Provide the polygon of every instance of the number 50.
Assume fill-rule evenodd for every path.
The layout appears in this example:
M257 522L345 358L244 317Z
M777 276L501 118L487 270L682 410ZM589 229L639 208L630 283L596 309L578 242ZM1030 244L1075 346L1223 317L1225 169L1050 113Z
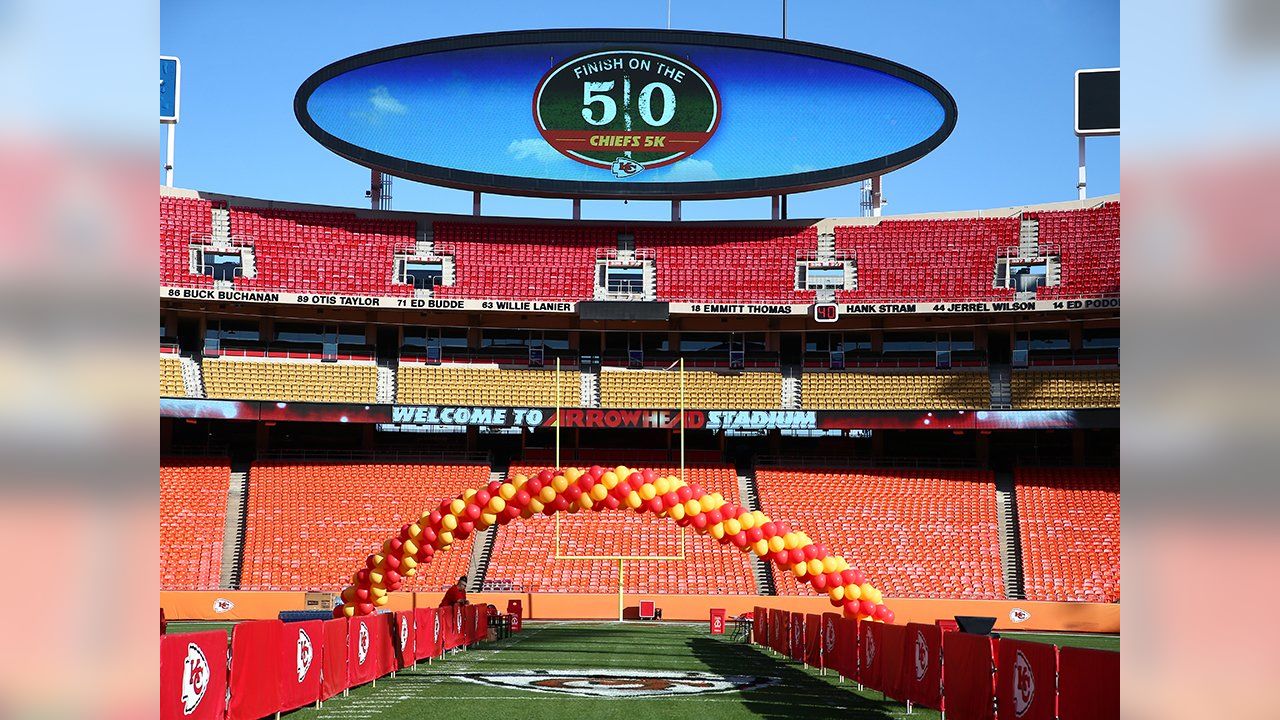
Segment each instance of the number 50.
M670 86L661 82L652 82L643 87L637 98L637 106L641 119L651 127L660 127L670 122L676 112L676 100L674 92ZM591 125L600 126L611 122L617 117L617 103L608 93L616 87L616 81L611 80L603 82L583 81L583 106L581 113L584 120ZM662 116L655 118L652 113L652 96L655 91L661 93L663 100ZM624 82L623 99L624 108L630 106L630 82ZM600 104L600 114L598 118L594 116L592 105Z

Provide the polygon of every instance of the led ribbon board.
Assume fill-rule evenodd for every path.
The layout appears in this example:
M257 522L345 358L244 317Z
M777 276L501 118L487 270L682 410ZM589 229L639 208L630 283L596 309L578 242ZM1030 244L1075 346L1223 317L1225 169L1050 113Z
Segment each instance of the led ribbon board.
M641 30L541 30L441 38L375 50L333 63L307 78L295 96L294 111L303 128L326 148L351 161L404 178L451 187L497 193L553 197L674 199L746 197L810 190L844 184L904 167L939 146L956 125L956 106L948 91L928 76L897 63L848 50L775 38L687 31Z

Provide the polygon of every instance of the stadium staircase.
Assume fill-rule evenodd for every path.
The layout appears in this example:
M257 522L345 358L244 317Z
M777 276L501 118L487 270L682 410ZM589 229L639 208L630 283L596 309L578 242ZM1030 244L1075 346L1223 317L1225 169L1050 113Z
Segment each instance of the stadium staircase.
M1035 258L1040 256L1039 233L1039 220L1035 218L1025 218L1021 218L1019 237L1019 256L1023 258Z
M181 365L184 389L187 398L202 398L206 396L200 365L194 358L186 356L179 356Z
M477 533L473 542L471 559L468 569L468 592L482 592L486 573L491 561L499 525L494 525L481 532ZM489 481L505 482L507 471L491 471Z
M391 404L396 402L396 381L398 369L398 358L379 358L377 365L377 373L376 400L379 404Z
M990 390L990 408L995 409L1011 409L1011 369L1009 365L991 364L989 368Z
M600 365L592 364L589 369L586 365L580 366L580 394L582 406L596 408L600 407Z
M245 539L245 517L247 513L250 463L246 461L232 463L225 518L219 588L232 590L239 589Z
M1008 471L998 471L995 476L998 526L1001 551L1001 561L1006 597L1010 599L1025 599L1025 579L1022 558L1021 540L1013 473Z
M752 511L761 510L758 491L755 481L753 467L740 467L737 475L739 495L745 507ZM763 595L777 595L773 574L768 562L764 559L749 553L751 557L753 573L758 594Z
M782 372L783 376L782 387L782 401L781 408L786 409L800 409L802 405L802 387L803 365L791 364L783 367Z
M227 205L213 205L211 208L211 223L212 239L215 244L223 244L229 242L230 238L230 214Z

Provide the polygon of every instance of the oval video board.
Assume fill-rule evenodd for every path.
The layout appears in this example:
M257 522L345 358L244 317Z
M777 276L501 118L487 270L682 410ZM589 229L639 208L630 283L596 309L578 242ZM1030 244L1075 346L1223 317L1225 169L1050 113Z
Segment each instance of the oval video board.
M903 167L937 147L954 129L957 108L950 94L930 77L894 62L842 49L772 38L687 31L617 30L545 30L450 37L379 49L333 63L307 78L295 96L295 114L306 131L321 144L349 160L401 177L439 185L497 193L557 197L678 199L744 197L804 191L848 183Z

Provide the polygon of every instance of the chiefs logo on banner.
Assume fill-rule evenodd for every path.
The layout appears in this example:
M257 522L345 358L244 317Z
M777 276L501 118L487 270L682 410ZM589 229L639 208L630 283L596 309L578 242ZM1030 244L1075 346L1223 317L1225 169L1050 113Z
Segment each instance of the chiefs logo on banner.
M788 656L797 661L803 662L806 658L805 651L805 614L798 612L792 612L790 623L791 636L789 642L789 647Z
M280 681L280 711L290 710L315 702L320 695L321 665L320 658L322 651L318 644L323 643L323 623L319 620L283 624L280 659L281 664Z
M160 718L164 720L186 718L220 720L225 716L227 679L227 635L223 630L197 633L166 635L160 638Z
M839 668L841 664L838 640L837 624L840 617L837 613L824 613L821 617L821 649L820 666L824 668Z
M997 665L997 705L1000 719L1015 718L1019 720L1054 720L1056 708L1057 649L1054 645L1003 639L999 642L999 661Z
M414 629L415 623L414 611L408 610L394 613L396 628L395 636L396 640L395 653L398 668L403 668L412 665L416 662Z
M912 623L907 626L907 642L909 654L909 673L907 685L907 695L912 702L928 707L940 709L942 704L942 682L941 629L935 625Z
M385 613L351 618L350 635L348 642L348 676L350 686L354 687L371 681L394 669L394 650L390 633L390 623Z
M859 681L864 685L877 690L882 688L881 675L881 660L880 649L883 624L871 622L860 623L862 630Z

